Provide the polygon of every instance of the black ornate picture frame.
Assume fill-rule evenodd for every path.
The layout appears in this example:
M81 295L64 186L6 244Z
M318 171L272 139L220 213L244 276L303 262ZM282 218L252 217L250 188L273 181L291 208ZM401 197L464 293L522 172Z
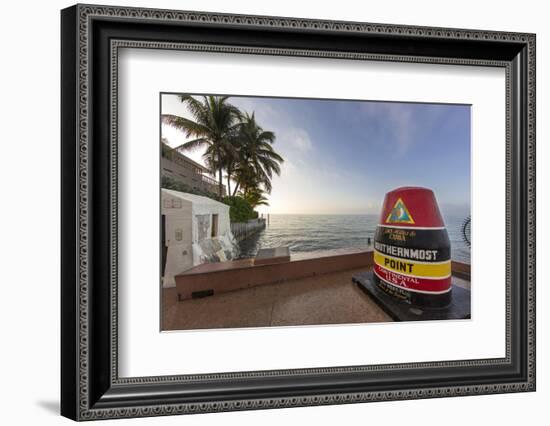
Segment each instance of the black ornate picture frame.
M61 301L62 339L61 414L75 420L84 420L257 409L529 391L535 391L535 34L298 19L86 5L76 5L61 12L62 86L62 130L62 268ZM175 376L118 378L117 276L117 52L120 47L191 50L363 60L487 66L506 69L506 354L505 358L419 363L353 366Z

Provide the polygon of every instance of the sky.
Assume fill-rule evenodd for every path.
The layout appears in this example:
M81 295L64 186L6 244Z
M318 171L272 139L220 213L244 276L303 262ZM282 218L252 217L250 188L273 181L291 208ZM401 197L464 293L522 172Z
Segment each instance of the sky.
M385 193L401 186L423 186L433 190L443 214L470 214L470 105L463 105L283 98L249 97L231 96L229 102L247 112L254 112L260 126L275 133L276 138L273 147L285 160L281 168L281 175L273 178L272 191L268 196L270 206L258 208L261 213L279 214L379 214ZM162 94L162 113L192 117L176 95ZM183 133L162 124L161 129L170 146L177 146L186 141ZM190 151L183 154L203 164L202 151Z

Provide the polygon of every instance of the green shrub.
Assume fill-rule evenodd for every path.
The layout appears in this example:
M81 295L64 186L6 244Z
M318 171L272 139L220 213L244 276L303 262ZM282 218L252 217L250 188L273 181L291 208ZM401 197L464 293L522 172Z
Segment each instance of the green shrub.
M228 196L223 199L224 203L230 206L230 222L245 222L251 219L254 219L258 217L258 214L246 200L239 196Z

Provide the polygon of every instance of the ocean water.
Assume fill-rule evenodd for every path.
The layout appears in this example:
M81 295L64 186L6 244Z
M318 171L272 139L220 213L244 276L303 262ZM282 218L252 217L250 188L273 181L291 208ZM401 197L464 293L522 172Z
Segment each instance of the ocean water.
M312 254L329 250L352 249L370 249L372 245L379 215L338 215L272 214L265 230L239 243L241 258L251 257L255 256L259 249L283 246L289 246L291 254ZM465 216L448 216L444 218L451 243L451 259L470 264L470 250L462 237L461 227L465 220Z

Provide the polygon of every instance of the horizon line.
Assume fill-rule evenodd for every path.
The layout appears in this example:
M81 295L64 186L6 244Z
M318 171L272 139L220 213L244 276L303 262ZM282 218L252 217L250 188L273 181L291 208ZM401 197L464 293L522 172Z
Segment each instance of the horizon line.
M306 213L298 212L300 213L292 212L287 212L283 213L277 212L273 213L269 212L259 212L260 215L285 215L320 215L318 216L325 215L348 215L352 216L365 215L380 215L380 213L371 213L367 212L359 213ZM443 211L440 213L445 214ZM462 215L463 212L459 213Z

